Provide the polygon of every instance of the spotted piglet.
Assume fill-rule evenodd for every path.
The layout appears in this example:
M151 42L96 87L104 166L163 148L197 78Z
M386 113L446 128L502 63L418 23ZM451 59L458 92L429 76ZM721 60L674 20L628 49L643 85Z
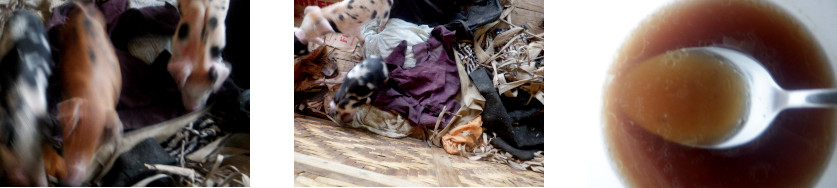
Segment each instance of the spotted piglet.
M78 186L91 177L93 172L89 170L91 165L102 165L94 159L95 154L101 146L113 139L118 143L121 138L122 126L120 119L115 109L121 90L121 75L119 62L115 54L114 48L105 31L104 17L92 3L83 5L78 2L74 2L74 8L71 12L60 36L60 45L61 53L59 66L62 89L62 101L57 105L58 115L58 120L63 129L63 154L66 164L67 177L60 182L69 186Z
M306 45L310 42L317 44L324 44L324 40L320 36L330 33L334 32L332 26L334 22L330 22L323 14L319 7L315 6L310 6L305 8L304 13L305 17L301 23L299 28L295 28L294 37L295 35L295 45L299 45L303 48L300 48L306 50L307 46ZM298 56L300 53L295 52Z
M51 54L41 22L31 11L16 11L4 26L3 37L0 41L0 92L0 156L6 180L0 179L0 182L7 182L6 186L47 186L47 182L43 159L42 149L46 138L42 133L50 122L47 111L46 94L47 80L51 73L50 67L52 66Z
M177 2L181 17L172 40L172 49L173 53L168 65L168 70L181 92L182 102L185 108L190 111L202 109L210 95L221 87L223 83L229 76L231 67L221 58L221 53L225 46L225 28L224 23L229 5L229 0L181 0Z
M346 0L321 8L314 6L310 6L305 8L303 21L300 26L300 30L304 33L295 35L303 41L322 41L315 39L329 31L325 26L327 22L333 32L335 32L360 37L360 31L363 26L376 19L380 21L378 32L382 31L389 18L390 10L392 6L392 0Z
M329 115L342 123L347 123L352 121L353 114L358 106L363 104L367 104L371 102L371 98L375 92L379 90L385 84L388 79L388 70L382 58L377 55L372 55L356 65L348 72L343 82L329 105Z

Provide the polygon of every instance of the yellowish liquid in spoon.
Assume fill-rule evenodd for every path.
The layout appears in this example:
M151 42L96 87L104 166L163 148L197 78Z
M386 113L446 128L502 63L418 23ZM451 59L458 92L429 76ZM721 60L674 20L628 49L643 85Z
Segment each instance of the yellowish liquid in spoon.
M745 114L748 100L746 83L736 69L720 59L707 54L699 53L686 53L675 50L651 58L637 65L629 70L619 78L614 79L617 91L617 105L622 110L639 126L670 141L690 145L705 145L717 143L732 135L738 129Z

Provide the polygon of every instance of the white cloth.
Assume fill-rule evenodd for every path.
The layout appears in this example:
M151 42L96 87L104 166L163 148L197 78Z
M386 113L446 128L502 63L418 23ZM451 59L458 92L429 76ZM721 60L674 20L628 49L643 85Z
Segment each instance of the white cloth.
M364 46L364 56L378 54L385 59L402 40L406 40L408 46L403 68L411 68L415 66L416 62L412 50L412 46L417 44L426 42L429 39L432 29L426 25L418 25L398 19L393 18L389 20L384 29L381 33L377 33L377 30L379 23L378 21L373 21L363 27L361 33L365 43Z
M151 6L164 6L166 2L167 3L177 7L177 3L176 0L129 0L127 4L128 4L128 8L141 8Z
M127 48L129 53L133 56L138 58L149 65L155 61L155 60L162 51L167 50L171 53L171 36L159 35L155 35L147 34L130 39L127 44Z
M127 45L128 51L131 55L140 59L147 64L151 64L163 50L167 50L171 53L171 40L172 36L158 35L147 34L147 35L138 36L128 41ZM177 3L176 0L129 0L127 3L128 8L135 8L137 9L152 6L163 6L168 3L176 7Z

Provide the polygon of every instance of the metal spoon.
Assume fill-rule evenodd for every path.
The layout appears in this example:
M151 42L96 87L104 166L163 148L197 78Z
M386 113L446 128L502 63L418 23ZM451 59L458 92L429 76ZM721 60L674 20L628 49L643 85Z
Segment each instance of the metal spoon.
M741 123L736 133L731 134L726 140L710 145L699 145L689 144L690 146L702 148L720 149L733 147L748 143L761 135L769 126L773 120L781 111L791 108L812 108L837 107L837 89L823 89L785 90L778 86L771 75L767 71L758 61L750 56L738 51L730 49L718 47L696 47L682 49L683 52L690 53L705 53L717 55L716 58L737 68L748 88L748 96L749 100L746 108L747 112Z

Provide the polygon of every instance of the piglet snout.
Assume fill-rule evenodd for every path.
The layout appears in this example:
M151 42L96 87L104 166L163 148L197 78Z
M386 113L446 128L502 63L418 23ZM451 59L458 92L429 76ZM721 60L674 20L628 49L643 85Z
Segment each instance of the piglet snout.
M182 95L182 99L184 107L186 110L191 112L194 111L199 110L203 108L205 104L205 102L198 100L193 99L191 98L187 95Z
M352 122L353 120L353 113L342 112L338 112L338 114L339 120L343 122L344 123Z
M334 101L333 101L329 103L328 114L331 117L338 121L338 123L345 123L350 122L353 120L352 115L353 117L353 113L346 110L342 110L338 108Z
M66 186L80 186L84 180L86 172L85 167L84 167L80 165L72 165L67 167L68 174L67 178L62 181L62 183Z
M332 101L329 103L328 110L328 115L333 117L335 116L337 112L336 108L337 108L335 103L336 102Z

